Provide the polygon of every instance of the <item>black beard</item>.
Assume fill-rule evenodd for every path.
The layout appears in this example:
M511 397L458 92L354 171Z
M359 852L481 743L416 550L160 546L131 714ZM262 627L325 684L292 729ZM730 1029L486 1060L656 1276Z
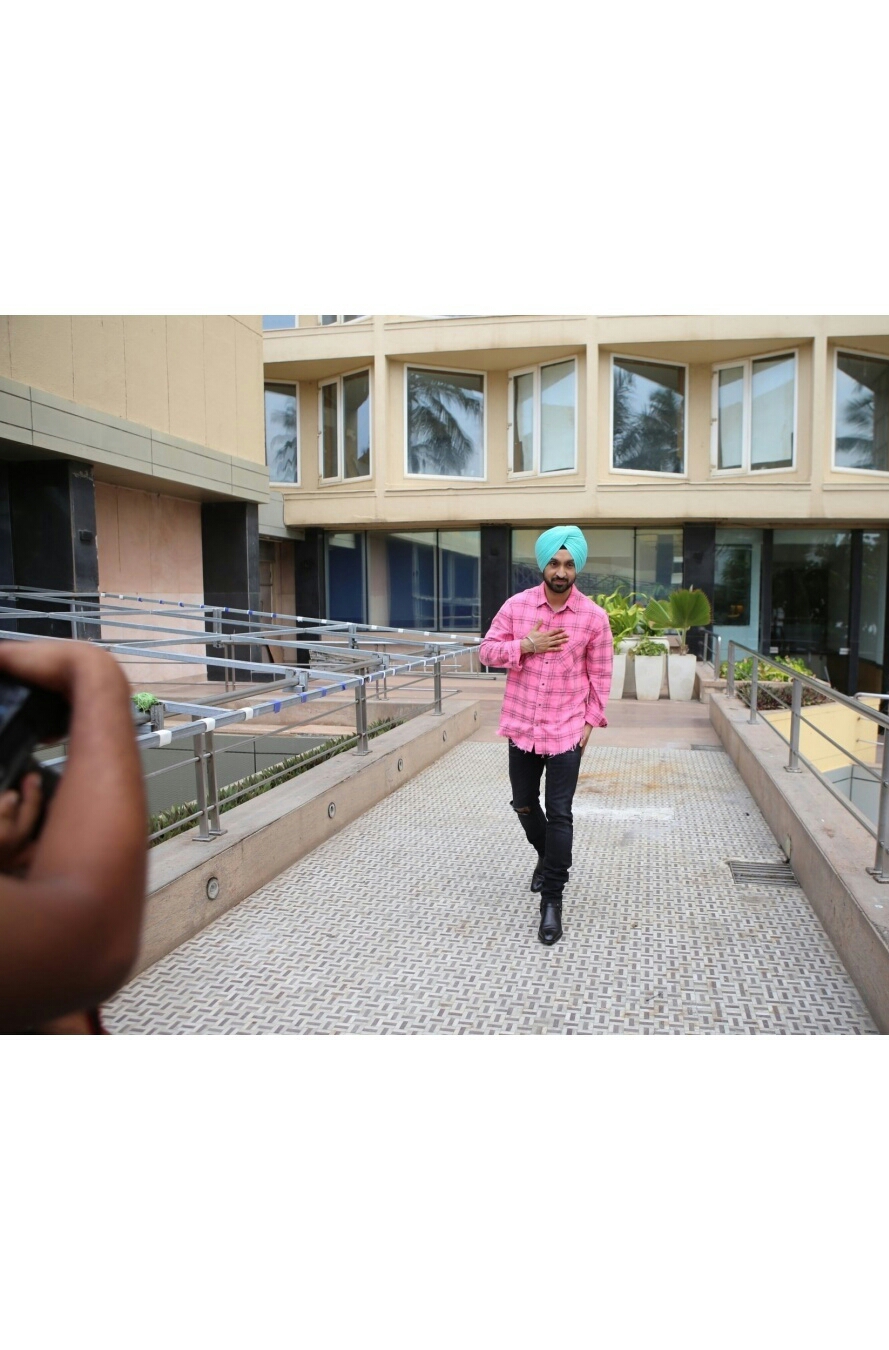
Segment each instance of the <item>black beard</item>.
M554 580L546 583L551 590L558 592L570 589L570 588L573 583L566 581L560 581Z

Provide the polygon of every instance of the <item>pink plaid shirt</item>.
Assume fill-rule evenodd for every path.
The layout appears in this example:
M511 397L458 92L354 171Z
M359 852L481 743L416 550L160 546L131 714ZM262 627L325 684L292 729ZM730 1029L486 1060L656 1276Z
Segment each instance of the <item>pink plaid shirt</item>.
M520 749L546 755L561 754L579 744L585 723L594 727L607 725L604 710L610 690L613 656L612 636L606 612L574 587L565 605L557 611L549 605L543 583L512 596L500 609L480 646L480 660L486 665L508 669L498 734L510 738ZM542 631L564 627L569 641L558 651L525 655L521 650L521 641L538 620L542 620Z

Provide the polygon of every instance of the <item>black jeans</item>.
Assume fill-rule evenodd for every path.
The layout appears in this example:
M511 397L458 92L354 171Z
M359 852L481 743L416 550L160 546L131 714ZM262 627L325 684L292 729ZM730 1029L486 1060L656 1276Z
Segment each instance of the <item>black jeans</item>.
M543 756L520 749L509 740L509 770L513 807L529 841L544 860L541 900L560 900L572 861L573 825L572 803L577 783L582 752L579 745L558 755ZM540 782L545 769L545 815L540 803Z

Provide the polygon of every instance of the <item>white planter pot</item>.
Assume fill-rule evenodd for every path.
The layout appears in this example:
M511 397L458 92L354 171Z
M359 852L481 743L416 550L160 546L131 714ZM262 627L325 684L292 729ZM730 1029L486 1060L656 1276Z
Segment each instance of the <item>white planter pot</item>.
M635 669L635 688L637 700L654 701L659 699L664 675L665 655L655 656L634 657L632 663Z
M685 654L669 654L667 660L667 673L670 700L690 701L693 694L697 659L693 652Z
M627 660L622 695L625 698L635 697L635 680L634 665L632 660ZM620 644L620 654L625 654L635 647L642 637L623 639Z
M613 661L612 680L608 701L620 699L623 695L624 686L628 662L625 652L614 653Z

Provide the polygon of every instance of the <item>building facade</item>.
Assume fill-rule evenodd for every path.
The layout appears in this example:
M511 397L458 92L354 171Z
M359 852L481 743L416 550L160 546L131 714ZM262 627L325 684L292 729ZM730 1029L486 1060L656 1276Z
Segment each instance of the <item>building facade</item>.
M580 524L590 544L581 586L590 594L625 589L656 596L680 584L700 586L714 601L714 631L760 650L802 655L839 689L889 690L887 605L889 560L889 316L408 316L264 315L266 449L272 486L282 496L278 538L293 537L296 603L299 613L463 634L483 632L508 593L537 579L532 543L539 529L562 519Z
M270 576L278 559L273 538L260 548L259 521L270 501L264 442L262 316L0 316L0 584L166 598L257 609L262 597L263 561ZM280 599L294 605L291 566ZM69 626L39 622L40 630L66 634ZM134 662L134 675L151 676Z

